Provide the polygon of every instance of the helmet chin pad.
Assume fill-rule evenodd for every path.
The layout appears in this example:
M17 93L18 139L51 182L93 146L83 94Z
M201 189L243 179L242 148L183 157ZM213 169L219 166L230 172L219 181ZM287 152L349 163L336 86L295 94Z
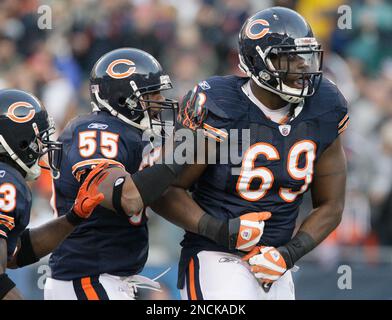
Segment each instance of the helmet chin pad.
M289 86L284 83L282 83L282 88L285 93L277 93L282 99L288 102L293 103L298 103L302 101L305 98L297 96L301 94L306 95L308 92L309 87L308 86L304 87L304 89L293 88ZM290 95L291 92L294 95Z

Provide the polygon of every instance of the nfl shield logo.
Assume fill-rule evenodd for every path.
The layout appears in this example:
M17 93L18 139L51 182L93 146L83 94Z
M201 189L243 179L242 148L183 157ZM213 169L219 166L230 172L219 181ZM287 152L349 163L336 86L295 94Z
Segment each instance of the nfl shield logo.
M280 125L279 127L280 133L284 136L288 136L291 130L291 125Z

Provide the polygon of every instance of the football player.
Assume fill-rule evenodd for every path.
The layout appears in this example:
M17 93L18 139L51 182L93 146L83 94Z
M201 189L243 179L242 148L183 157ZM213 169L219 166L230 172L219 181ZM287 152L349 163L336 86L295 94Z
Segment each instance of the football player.
M157 287L156 283L137 275L142 269L147 259L148 249L148 240L147 219L142 209L157 200L183 169L183 165L165 161L139 171L142 161L143 149L150 141L143 141L153 133L158 137L171 121L163 120L162 111L173 115L172 126L178 101L167 99L162 95L162 91L169 90L172 86L169 76L164 73L158 61L148 53L134 48L122 48L107 53L98 60L93 68L90 79L93 110L91 114L79 117L69 123L59 139L64 146L61 168L61 177L54 182L55 192L55 208L60 216L68 212L76 196L80 180L88 173L91 167L99 163L109 164L110 168L101 168L97 174L104 173L108 175L100 182L99 191L104 195L104 199L89 218L78 226L72 233L54 252L50 258L51 278L47 279L45 286L45 299L134 299L135 285L142 283L146 286ZM241 218L237 217L227 222L222 223L212 220L204 226L210 234L218 230L220 234L218 241L231 248L242 246L249 250L254 247L261 236L265 218L269 218L269 213L261 212L253 212ZM198 227L199 219L187 220L184 227L191 230ZM242 240L241 229L247 226L254 231L252 236ZM182 224L173 218L174 223Z
M73 230L76 225L89 216L96 205L103 200L103 195L99 193L97 188L99 184L105 177L107 173L92 172L81 187L71 208L63 217L56 219L36 228L26 229L30 219L30 212L32 201L31 192L25 181L35 180L40 174L39 160L46 154L54 177L58 177L60 156L62 147L61 143L50 140L50 136L54 133L54 127L45 110L34 96L23 91L10 89L0 90L0 299L22 299L21 295L12 281L5 272L8 262L8 267L21 267L36 262L42 257L49 253ZM102 166L96 169L101 170Z
M200 83L186 95L179 114L181 124L189 128L202 127L206 136L231 144L229 130L237 130L240 136L244 129L250 132L250 147L241 153L242 161L239 166L230 157L227 164L218 161L214 164L200 164L188 165L180 174L179 178L152 208L160 214L167 217L172 215L193 216L203 216L201 225L208 225L211 219L226 220L249 212L269 211L272 215L265 223L264 231L257 247L242 259L238 251L228 249L211 240L210 232L204 229L186 233L182 245L178 284L183 299L295 299L294 287L290 270L298 260L323 241L340 222L344 206L346 171L346 162L340 135L347 128L348 120L346 101L334 83L322 77L322 50L305 19L295 11L279 6L260 11L246 20L239 34L239 66L246 73L246 77L230 76L214 76ZM312 194L313 209L292 238L303 195L309 188ZM192 186L193 190L192 197L185 191Z

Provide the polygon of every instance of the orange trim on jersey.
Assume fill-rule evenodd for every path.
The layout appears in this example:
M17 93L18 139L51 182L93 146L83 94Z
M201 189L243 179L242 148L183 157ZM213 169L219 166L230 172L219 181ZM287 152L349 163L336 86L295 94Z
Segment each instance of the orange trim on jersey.
M12 223L2 220L0 220L0 225L4 225L6 227L11 231L15 226L14 223Z
M88 300L100 300L96 292L91 283L91 277L84 277L86 278L82 278L81 281L82 288Z
M288 114L287 116L286 114L284 117L279 120L278 124L283 125L286 123L289 118Z
M349 122L348 120L345 125L340 129L338 130L338 134L340 134L347 129Z
M3 231L1 229L0 231L0 235L6 237L4 238L8 238L7 234Z
M204 122L203 127L204 129L209 130L210 130L216 133L224 138L226 138L228 135L229 134L221 130L211 126L205 123Z
M86 173L86 170L84 169L82 170L78 170L80 171L76 172L75 177L78 182L82 181L81 180L81 176Z
M217 141L217 142L221 142L224 141L220 138L212 134L207 131L204 131L204 135L209 137Z
M74 176L76 170L81 167L91 165L96 165L104 161L106 161L110 164L119 166L125 169L124 165L117 161L104 158L100 158L96 159L86 160L76 163L73 167L72 165L72 172Z
M339 122L338 127L339 127L344 124L344 123L348 118L349 117L347 113L346 116Z
M14 218L12 217L6 216L8 215L0 214L0 219L3 219L8 221L12 223L14 223Z
M196 290L195 285L195 278L194 261L192 257L189 264L189 283L190 289L189 287L190 296L190 300L197 300Z

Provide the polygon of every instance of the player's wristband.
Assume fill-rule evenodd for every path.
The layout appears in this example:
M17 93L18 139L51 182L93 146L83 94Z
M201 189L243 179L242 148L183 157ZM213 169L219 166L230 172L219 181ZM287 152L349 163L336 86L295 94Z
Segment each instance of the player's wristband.
M292 268L297 261L302 257L313 249L316 245L316 243L312 237L306 232L300 231L285 245L277 248L283 257L286 263L288 269Z
M4 274L0 274L0 300L2 300L7 294L10 291L16 286L14 282L10 279L9 278L7 274L3 273Z
M139 192L144 205L144 206L148 206L160 198L163 193L171 184L177 177L182 170L185 165L175 164L164 164L156 164L150 167L148 167L132 175L132 179L136 186Z
M206 213L199 219L198 228L198 234L204 236L220 245L221 245L227 248L231 248L230 244L229 227L228 223L222 220L217 219L210 215Z
M65 216L67 220L71 225L76 226L78 225L85 220L85 219L79 216L74 212L73 207L66 213L66 215Z
M39 261L34 251L31 241L30 235L30 231L31 230L27 229L22 232L22 233L20 237L21 242L21 246L18 252L17 253L16 259L16 263L18 267L21 267L35 263Z
M123 215L127 215L127 213L123 210L121 202L122 192L126 177L124 176L117 178L114 184L113 188L112 199L112 203L113 207L118 214Z

